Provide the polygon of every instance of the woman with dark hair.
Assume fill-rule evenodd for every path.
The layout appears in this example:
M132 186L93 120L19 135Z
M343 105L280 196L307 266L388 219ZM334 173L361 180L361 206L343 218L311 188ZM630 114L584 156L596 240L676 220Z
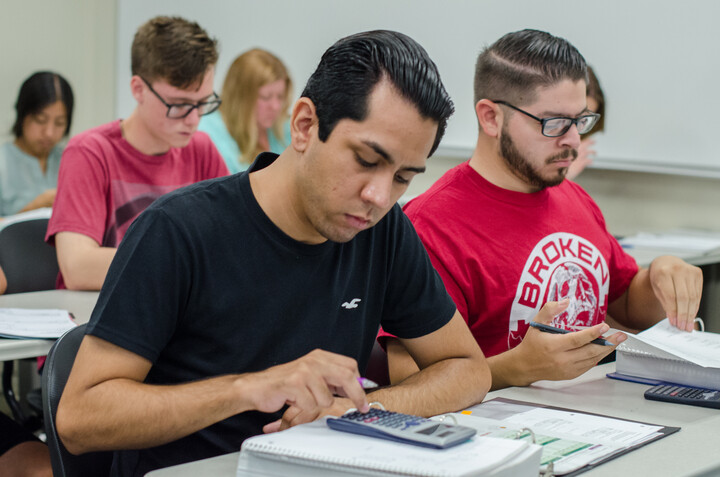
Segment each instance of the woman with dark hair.
M54 202L60 160L63 148L60 142L70 131L73 106L73 95L71 87L63 77L53 72L37 72L24 81L20 89L15 107L17 115L12 129L15 139L0 146L0 217L43 207L51 207Z

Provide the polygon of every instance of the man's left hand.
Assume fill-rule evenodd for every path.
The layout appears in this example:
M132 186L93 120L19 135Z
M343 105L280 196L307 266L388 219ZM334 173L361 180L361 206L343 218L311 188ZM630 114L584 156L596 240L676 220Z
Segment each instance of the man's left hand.
M332 405L325 408L318 408L311 410L302 410L294 406L290 406L284 413L282 418L263 427L263 432L268 433L284 430L288 428L296 425L314 421L326 415L340 416L355 406L353 402L346 398L340 397L336 397Z
M650 281L653 291L660 302L671 324L682 330L691 331L699 308L700 300L702 294L703 276L700 268L689 264L676 257L670 256L662 256L657 258L650 264L649 271Z

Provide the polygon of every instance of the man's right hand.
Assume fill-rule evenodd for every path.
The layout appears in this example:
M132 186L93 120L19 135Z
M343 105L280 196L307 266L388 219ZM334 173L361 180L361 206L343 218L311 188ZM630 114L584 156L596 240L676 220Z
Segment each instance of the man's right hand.
M293 407L300 413L316 416L324 414L320 410L330 407L335 402L335 396L347 397L357 409L366 412L369 408L364 391L358 381L359 373L355 359L317 349L300 358L288 363L272 367L260 372L244 374L236 383L243 388L238 390L252 401L251 408L267 413L277 411L286 405Z
M539 380L562 380L575 378L592 368L604 357L612 352L616 347L594 344L590 342L609 330L608 324L602 323L583 330L566 334L554 334L540 331L534 328L529 328L522 342L515 348L499 356L504 364L497 369L509 371L507 376L498 376L505 385L528 385ZM564 311L570 303L567 299L560 302L548 302L533 320L539 323L550 324L555 316ZM628 337L624 333L618 332L604 339L618 345ZM491 361L494 381L497 375ZM511 377L510 372L516 375Z

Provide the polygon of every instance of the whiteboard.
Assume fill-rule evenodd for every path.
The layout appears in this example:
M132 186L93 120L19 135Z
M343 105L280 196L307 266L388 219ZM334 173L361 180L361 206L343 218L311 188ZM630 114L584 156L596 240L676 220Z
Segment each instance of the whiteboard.
M603 2L547 0L543 1L427 0L118 0L116 113L125 118L135 106L129 90L130 72L130 46L136 28L148 19L158 14L179 15L196 21L221 43L215 82L218 93L228 67L239 53L253 47L262 47L278 55L289 68L298 96L326 48L342 36L369 29L392 29L406 33L423 45L437 64L445 84L457 107L438 154L469 157L477 138L472 89L474 64L480 50L507 32L527 28L543 29L572 41L596 71L606 95L606 132L597 136L598 167L720 177L720 159L715 134L720 133L720 37L716 31L720 13L720 2L713 0L607 0Z

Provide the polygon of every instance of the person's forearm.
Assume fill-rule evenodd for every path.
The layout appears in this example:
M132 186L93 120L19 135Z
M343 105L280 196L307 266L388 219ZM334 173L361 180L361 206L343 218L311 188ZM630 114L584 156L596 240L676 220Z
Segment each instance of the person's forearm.
M491 383L490 373L484 358L480 356L446 359L428 367L395 385L368 394L368 402L379 402L388 410L423 416L431 416L447 412L457 411L481 402L488 391Z
M44 207L52 207L55 197L55 189L50 189L52 190L47 190L37 196L22 208L18 213L20 213L37 209Z
M250 408L249 400L241 399L243 376L225 376L191 383L167 386L155 386L124 379L116 379L104 382L73 396L62 396L56 419L58 431L67 449L76 454L94 451L148 448L176 440Z
M661 304L654 293L649 276L649 270L643 268L635 275L630 284L624 300L620 300L609 307L608 312L616 320L623 325L629 328L643 330L653 325L665 317L665 313Z
M65 260L59 257L60 270L66 287L71 290L100 290L107 275L108 270L117 250L117 248L103 247L85 249L82 253L74 253L71 259Z

